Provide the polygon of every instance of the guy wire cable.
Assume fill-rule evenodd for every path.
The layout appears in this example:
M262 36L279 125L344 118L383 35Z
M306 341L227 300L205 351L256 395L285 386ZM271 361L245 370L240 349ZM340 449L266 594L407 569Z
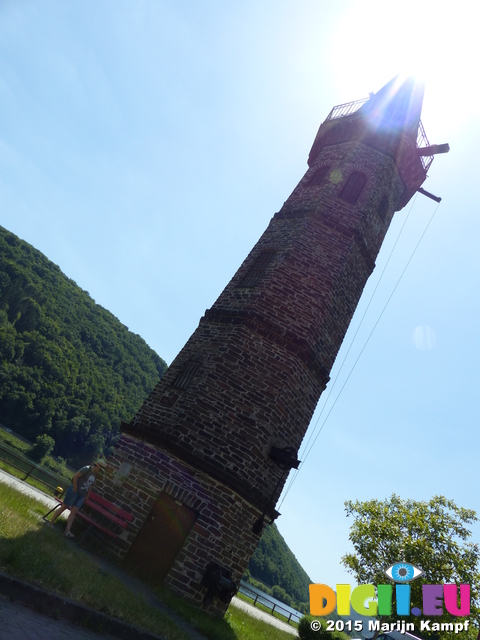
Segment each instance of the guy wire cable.
M326 423L341 394L354 370L368 343L396 290L427 231L438 209L440 203L438 203L418 241L412 253L400 275L377 320L374 325L341 388L321 426L305 456L300 467L293 476L286 490L278 507L279 508L285 499L293 484L301 468L302 468ZM416 196L406 218L402 227L377 284L371 297L366 310L361 319L361 324L369 307L390 259L395 248L416 200ZM346 355L342 362L341 367L336 377L335 382L336 382L360 327L360 325L355 333ZM324 410L330 396L330 392L315 424L312 435ZM310 436L306 445L307 448L313 436ZM332 391L334 386L332 384Z
M315 431L317 425L320 419L338 380L347 358L355 342L358 333L362 325L366 315L384 275L394 251L399 241L411 213L417 197L416 193L414 198L393 246L372 294L365 310L360 320L359 324L351 341L347 351L340 366L340 368L332 385L329 390L328 394L318 417L313 430L303 448L303 452L307 449Z
M302 447L302 449L299 453L300 458L303 454L301 453L306 451L315 433L316 429L338 380L347 358L355 342L355 340L360 329L378 288L395 249L399 241L414 206L418 194L416 194L413 200L392 248L372 294L358 326L352 339L335 378L328 392L327 396L307 441ZM279 507L281 506L303 464L302 461L300 468L295 470L290 480L289 484L281 501Z

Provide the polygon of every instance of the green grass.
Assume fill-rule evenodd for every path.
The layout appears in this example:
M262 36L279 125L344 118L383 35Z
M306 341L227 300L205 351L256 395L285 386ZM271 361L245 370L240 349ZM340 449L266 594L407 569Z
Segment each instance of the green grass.
M31 444L26 443L13 434L6 431L2 428L0 428L0 440L4 442L8 445L17 450L24 453L31 447Z
M186 640L187 636L167 616L148 604L143 598L133 593L119 581L106 573L77 547L59 535L59 531L46 526L41 517L45 512L45 506L5 484L0 483L0 570L31 583L65 596L143 629L159 634L167 640ZM223 620L215 618L194 607L189 606L166 589L159 589L158 594L161 600L211 640L272 640L292 640L293 636L247 614L234 606L230 606Z
M34 487L50 495L54 495L54 488L47 485L30 476L25 479L26 472L18 469L12 466L6 462L0 459L0 469L1 469L7 472L11 475L24 481Z
M293 640L295 636L270 625L250 616L245 612L231 605L226 613L225 620L235 634L234 638L240 638L243 640L271 640L273 637L276 640Z
M295 637L289 633L251 616L234 605L230 605L223 620L212 617L200 610L185 603L168 589L162 587L156 590L160 599L177 612L210 640L269 640L273 637L277 640L291 640Z
M272 607L268 607L257 601L254 606L260 610L265 612L273 616L295 628L298 628L298 624L293 619L288 623L288 618L284 615L275 610L274 610L272 614ZM237 597L242 600L249 604L253 605L254 599L242 593L238 592Z
M45 511L44 506L4 484L0 483L0 502L2 506L2 515L0 521L0 568L7 573L73 599L121 620L162 635L169 640L185 640L187 636L166 616L147 604L144 599L132 593L120 582L99 569L97 565L82 552L62 537L59 532L46 526L41 517Z
M6 470L7 472L52 495L54 494L55 488L44 483L34 477L36 474L42 477L42 471L35 469L32 472L33 476L25 477L34 462L26 456L26 452L30 449L31 445L24 442L16 436L0 428L0 442L6 446L6 451L0 451L0 456L6 459L0 460L0 468ZM58 480L51 479L46 481L57 484L59 483L65 489L71 482L71 477L75 471L72 472L70 468L66 468L64 464L60 465L57 461L48 455L43 462L38 465L47 473L52 473L58 476Z

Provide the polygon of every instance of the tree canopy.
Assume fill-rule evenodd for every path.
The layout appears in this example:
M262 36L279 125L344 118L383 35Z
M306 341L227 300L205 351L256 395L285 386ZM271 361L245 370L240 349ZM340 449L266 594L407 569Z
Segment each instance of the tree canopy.
M361 502L346 501L345 506L348 517L354 517L349 536L355 552L343 555L342 563L355 577L359 584L384 584L389 581L384 572L390 566L399 562L409 563L423 569L424 575L411 582L411 606L422 609L422 584L469 584L471 588L471 621L480 622L480 601L479 547L470 541L471 532L467 526L478 520L475 511L458 507L454 501L438 495L427 502L401 499L394 494L384 501L374 500ZM444 615L435 618L435 622L453 622L458 621L444 609ZM405 621L418 622L417 618L411 616Z
M265 527L259 543L248 565L251 576L257 579L269 587L277 586L288 594L295 603L309 602L309 589L310 579L295 557L278 530L275 524Z
M118 435L121 421L130 421L165 370L167 365L138 335L134 334L109 312L98 304L40 252L0 226L0 251L2 258L0 265L0 411L2 422L31 440L44 433L55 440L54 454L68 459L74 464L82 464L108 451Z
M108 452L118 436L121 421L130 421L166 369L166 364L139 336L133 333L108 311L94 302L91 297L40 252L5 229L0 227L0 387L0 414L2 423L35 443L28 454L40 460L53 448L53 454L67 460L75 466L81 466ZM297 602L308 602L308 578L274 525L266 528L259 545L249 565L253 577L272 587L276 585Z

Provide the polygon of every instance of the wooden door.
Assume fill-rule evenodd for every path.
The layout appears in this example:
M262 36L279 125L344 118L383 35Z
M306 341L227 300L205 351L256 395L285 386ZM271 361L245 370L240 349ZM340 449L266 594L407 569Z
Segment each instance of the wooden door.
M155 584L161 584L173 563L196 519L196 512L165 493L161 493L153 508L123 561L123 566L145 580Z

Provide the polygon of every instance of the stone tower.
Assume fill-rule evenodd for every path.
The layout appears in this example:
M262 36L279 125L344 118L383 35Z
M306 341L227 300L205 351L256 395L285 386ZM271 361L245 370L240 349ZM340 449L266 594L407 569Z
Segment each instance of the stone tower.
M395 78L368 99L335 107L318 130L308 161L309 168L213 306L204 313L198 327L129 425L123 425L123 435L109 463L110 471L101 488L105 496L136 515L133 523L114 544L114 550L126 566L151 580L162 582L213 612L223 613L230 597L229 583L239 581L258 542L264 514L268 520L277 517L274 508L289 469L297 465L296 455L369 275L395 211L403 208L424 181L437 148L429 147L420 121L423 87L411 79Z

